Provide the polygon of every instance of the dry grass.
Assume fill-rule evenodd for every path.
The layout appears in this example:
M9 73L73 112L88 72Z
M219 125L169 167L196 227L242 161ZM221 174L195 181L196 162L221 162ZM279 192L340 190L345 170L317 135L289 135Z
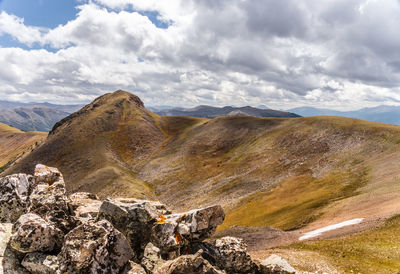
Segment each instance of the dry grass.
M400 215L389 219L386 222L382 227L370 231L329 240L313 241L295 244L290 246L290 250L297 251L311 251L316 252L322 255L342 273L397 273L400 269Z
M16 160L25 154L36 148L46 137L48 133L40 132L24 132L15 128L0 123L0 173L2 172Z

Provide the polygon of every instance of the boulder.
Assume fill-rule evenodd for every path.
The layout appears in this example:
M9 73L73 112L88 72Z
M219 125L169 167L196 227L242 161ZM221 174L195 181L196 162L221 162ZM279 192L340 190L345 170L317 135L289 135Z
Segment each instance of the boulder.
M215 241L215 245L219 252L219 256L216 257L216 265L222 269L226 270L229 273L255 273L257 270L257 266L252 260L250 256L247 252L247 246L242 239L233 237L224 237Z
M22 266L26 268L30 273L37 274L56 274L58 269L58 261L57 256L44 254L44 253L35 252L33 253L27 253L22 262Z
M143 253L145 247L150 240L152 226L160 216L169 213L165 206L158 202L149 201L130 198L125 199L122 198L118 199L106 199L101 205L98 219L106 219L111 222L114 226L126 236L131 246L139 257L140 258Z
M184 255L179 257L174 260L171 260L166 262L153 273L160 274L201 274L205 273L210 274L221 274L225 272L219 270L213 266L206 260L202 256L200 251L193 255Z
M0 222L7 223L14 223L22 214L26 213L29 205L29 193L30 181L32 180L32 176L28 176L25 174L14 174L0 179Z
M148 243L144 251L143 257L141 261L141 265L146 269L148 273L151 273L165 263L165 262L161 257L161 252L159 248L155 247L152 243Z
M297 271L285 260L279 256L274 254L269 257L261 262L260 267L260 272L263 274L288 274L297 273Z
M94 221L97 217L100 210L101 202L96 195L90 193L84 192L76 192L78 193L71 194L68 198L68 204L71 214L77 218L81 223L85 222Z
M48 221L53 223L65 233L72 229L76 224L75 219L70 216L70 212L68 206L65 185L62 174L58 170L58 169L39 164L35 169L35 177L36 184L30 196L30 207L29 211L38 215Z
M202 257L209 261L212 265L216 266L220 269L224 270L228 273L257 273L258 266L252 260L250 256L247 252L247 246L242 239L237 238L233 237L224 237L216 240L214 244L204 242L198 243L192 243L190 246L190 251L193 253L202 250Z
M64 239L64 244L58 258L60 262L60 271L70 273L119 273L130 259L134 257L134 253L124 235L114 228L112 224L106 220L102 220L95 223L88 223L80 225L69 232Z
M224 212L221 206L211 206L206 208L198 209L183 213L166 215L161 216L153 227L151 241L161 249L163 253L178 250L183 246L187 245L191 242L202 241L213 233L214 233L218 225L223 223L225 216Z
M12 235L10 241L11 247L18 251L23 253L36 252L48 252L56 250L61 247L62 241L64 235L61 230L57 228L51 223L48 222L36 214L29 213L21 216L13 226L12 231Z
M146 274L146 272L142 266L138 264L131 261L129 261L121 272L121 274Z

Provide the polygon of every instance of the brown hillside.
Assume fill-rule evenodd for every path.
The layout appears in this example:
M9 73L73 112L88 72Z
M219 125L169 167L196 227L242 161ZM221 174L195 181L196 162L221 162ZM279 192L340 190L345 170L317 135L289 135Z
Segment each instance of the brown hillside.
M140 180L137 176L137 172L140 166L156 151L163 141L163 136L157 125L159 117L145 109L140 99L136 96L123 91L117 91L113 93L101 96L88 105L64 119L55 125L45 143L37 150L26 157L19 163L11 168L8 173L20 171L31 173L35 164L40 162L59 167L67 179L69 191L88 190L99 194L103 197L117 195L146 197L151 197L153 192L150 185Z
M15 128L8 126L4 124L0 123L0 173L5 169L13 162L18 159L26 153L32 150L43 141L46 137L47 133L41 132L24 132Z
M354 218L366 218L366 223L400 213L400 196L398 160L400 156L400 127L339 117L283 118L226 117L207 119L188 117L161 117L145 109L139 98L123 90L101 96L90 104L57 124L44 144L7 170L7 174L23 171L28 173L39 162L58 167L64 173L69 191L92 191L102 196L128 196L156 198L176 209L184 209L217 203L222 204L227 212L227 218L221 229L229 229L234 225L260 227L272 226L285 230L301 229L305 231Z

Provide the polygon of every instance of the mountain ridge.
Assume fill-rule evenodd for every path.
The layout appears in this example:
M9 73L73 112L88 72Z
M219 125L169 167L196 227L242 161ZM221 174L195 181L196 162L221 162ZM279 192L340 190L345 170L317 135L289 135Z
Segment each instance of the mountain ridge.
M176 108L165 110L160 110L155 112L158 114L164 116L189 116L203 118L214 118L220 116L228 115L233 112L238 112L242 115L248 116L263 117L279 117L283 118L292 117L290 118L301 117L298 114L264 108L257 108L249 106L241 107L223 106L225 107L216 107L205 105L200 105L192 108Z

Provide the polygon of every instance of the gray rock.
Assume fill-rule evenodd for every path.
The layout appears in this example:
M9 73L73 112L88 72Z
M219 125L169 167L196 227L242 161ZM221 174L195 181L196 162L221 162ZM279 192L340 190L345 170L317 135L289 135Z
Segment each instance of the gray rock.
M214 244L204 242L198 243L192 243L189 248L192 253L199 252L197 251L202 250L202 257L209 261L213 265L230 273L256 273L258 268L257 264L253 262L250 256L247 252L247 247L245 243L241 239L232 237L224 237L224 238L216 240Z
M138 264L131 261L129 261L121 272L121 274L146 274L146 272L142 266Z
M35 253L30 253L26 254L26 255L22 262L22 266L26 268L30 273L37 274L54 274L59 273L58 270L58 261L57 256L44 254L45 253L33 252Z
M29 205L29 198L28 200L30 180L32 180L32 176L28 176L25 174L14 174L0 179L0 222L9 222L14 223L22 214L26 213Z
M161 252L159 248L155 247L152 243L148 243L144 251L143 257L141 261L141 265L147 270L150 274L166 262L161 258Z
M105 220L98 221L100 222L83 224L70 231L65 237L63 246L58 258L60 262L60 269L62 273L119 273L128 261L134 257L134 253L124 235L114 228L112 224Z
M13 226L12 231L12 235L10 241L11 247L18 251L23 253L36 252L47 252L56 250L60 248L62 243L63 235L62 231L57 228L51 223L48 222L36 214L29 213L21 216Z
M262 274L288 274L297 273L297 271L285 260L279 256L274 254L269 257L261 262L260 266L260 270Z
M224 211L221 206L211 206L206 208L198 209L183 213L161 216L153 227L151 241L161 249L163 253L178 250L183 246L187 245L191 242L202 241L213 233L214 233L218 225L222 224L225 217Z
M214 257L217 265L220 268L224 270L229 273L256 273L257 269L257 265L253 262L250 256L247 252L247 246L242 239L237 238L233 237L224 237L215 241L215 246L220 254Z
M210 274L221 274L226 272L219 270L213 266L206 260L201 256L201 251L200 251L193 255L187 255L181 256L175 259L176 260L171 260L166 262L154 272L157 274L201 274L205 273Z
M76 224L75 219L70 214L68 206L65 185L62 174L55 168L45 166L38 164L35 169L35 176L36 184L30 196L30 207L29 211L40 216L44 219L55 224L60 229L65 233L72 229Z
M126 199L120 198L122 199L106 199L101 205L98 219L106 219L111 222L114 226L126 236L136 254L140 257L143 252L145 247L150 240L152 226L159 217L169 212L165 207L165 206L157 202L133 199L132 198Z
M78 193L71 194L68 198L68 204L71 214L75 216L81 223L93 221L97 218L102 203L96 195L90 193L84 192L76 192Z

